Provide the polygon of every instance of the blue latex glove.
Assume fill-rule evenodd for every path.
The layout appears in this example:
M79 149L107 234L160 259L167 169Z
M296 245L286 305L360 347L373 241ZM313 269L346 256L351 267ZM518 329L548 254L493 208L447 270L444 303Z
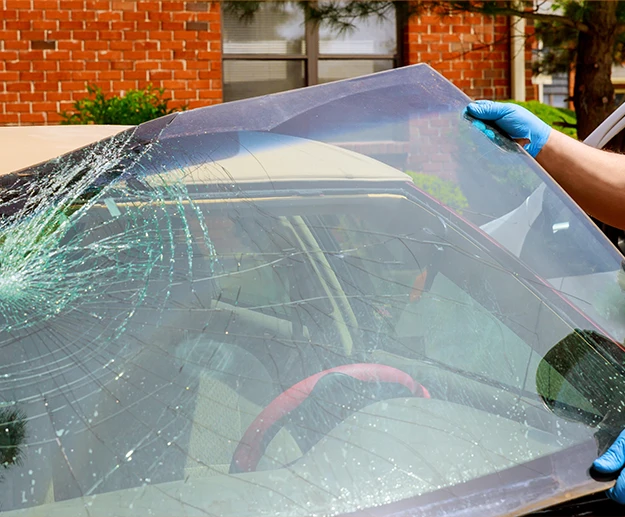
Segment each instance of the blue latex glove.
M625 465L625 431L623 431L607 451L593 462L593 467L598 471L602 473L612 473L617 471ZM618 503L625 504L625 470L619 476L614 486L607 491L607 495L612 499Z
M468 105L466 110L468 114L478 119L495 123L499 128L515 140L530 140L522 146L534 159L544 146L551 132L552 128L523 107L510 103L500 103L487 100L479 100Z

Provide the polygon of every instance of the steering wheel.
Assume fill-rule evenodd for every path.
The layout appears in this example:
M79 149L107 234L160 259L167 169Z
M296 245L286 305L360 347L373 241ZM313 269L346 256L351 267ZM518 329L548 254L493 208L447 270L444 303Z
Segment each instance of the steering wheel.
M361 383L377 386L386 384L402 389L403 394L369 398L369 403L388 398L410 395L430 399L429 391L409 375L401 370L385 365L370 363L359 363L339 366L314 374L290 387L269 403L249 426L236 447L230 467L230 473L251 472L255 470L268 445L282 427L287 423L289 414L305 407L310 394L327 380L340 378L343 391L353 394L361 391ZM345 381L352 384L345 391ZM368 403L360 401L361 407ZM330 381L335 387L337 382ZM359 384L354 389L353 383ZM328 396L321 398L327 400ZM336 403L332 406L337 407Z

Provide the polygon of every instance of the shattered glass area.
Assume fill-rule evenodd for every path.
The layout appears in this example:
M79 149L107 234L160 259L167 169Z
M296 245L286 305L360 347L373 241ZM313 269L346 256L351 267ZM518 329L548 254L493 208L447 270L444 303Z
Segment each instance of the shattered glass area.
M0 178L0 511L8 515L97 515L326 516L355 512L422 515L486 515L516 514L604 488L586 475L589 463L623 425L625 324L618 255L581 213L518 147L500 137L489 139L461 114L467 98L427 67L419 66L314 88L188 112L148 124L31 169Z

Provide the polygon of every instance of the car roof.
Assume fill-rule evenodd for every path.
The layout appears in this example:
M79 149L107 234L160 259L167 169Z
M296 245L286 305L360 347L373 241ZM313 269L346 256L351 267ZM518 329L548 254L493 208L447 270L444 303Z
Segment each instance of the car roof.
M407 174L380 161L340 146L298 137L272 133L251 131L238 133L236 137L238 150L234 154L189 166L176 162L170 163L169 175L184 184L263 183L268 182L315 181L413 181ZM161 184L164 176L160 175L155 176L147 175L145 179L148 183Z
M53 126L16 126L0 127L0 174L5 174L25 168L48 160L87 145L116 134L133 126L109 125L55 125Z

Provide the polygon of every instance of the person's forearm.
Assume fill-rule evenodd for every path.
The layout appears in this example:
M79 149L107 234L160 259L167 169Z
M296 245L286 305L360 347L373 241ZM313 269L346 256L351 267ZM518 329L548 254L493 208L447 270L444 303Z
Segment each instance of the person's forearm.
M546 144L535 158L582 208L592 216L609 225L625 229L625 155L611 153L595 149L554 130L550 134Z

